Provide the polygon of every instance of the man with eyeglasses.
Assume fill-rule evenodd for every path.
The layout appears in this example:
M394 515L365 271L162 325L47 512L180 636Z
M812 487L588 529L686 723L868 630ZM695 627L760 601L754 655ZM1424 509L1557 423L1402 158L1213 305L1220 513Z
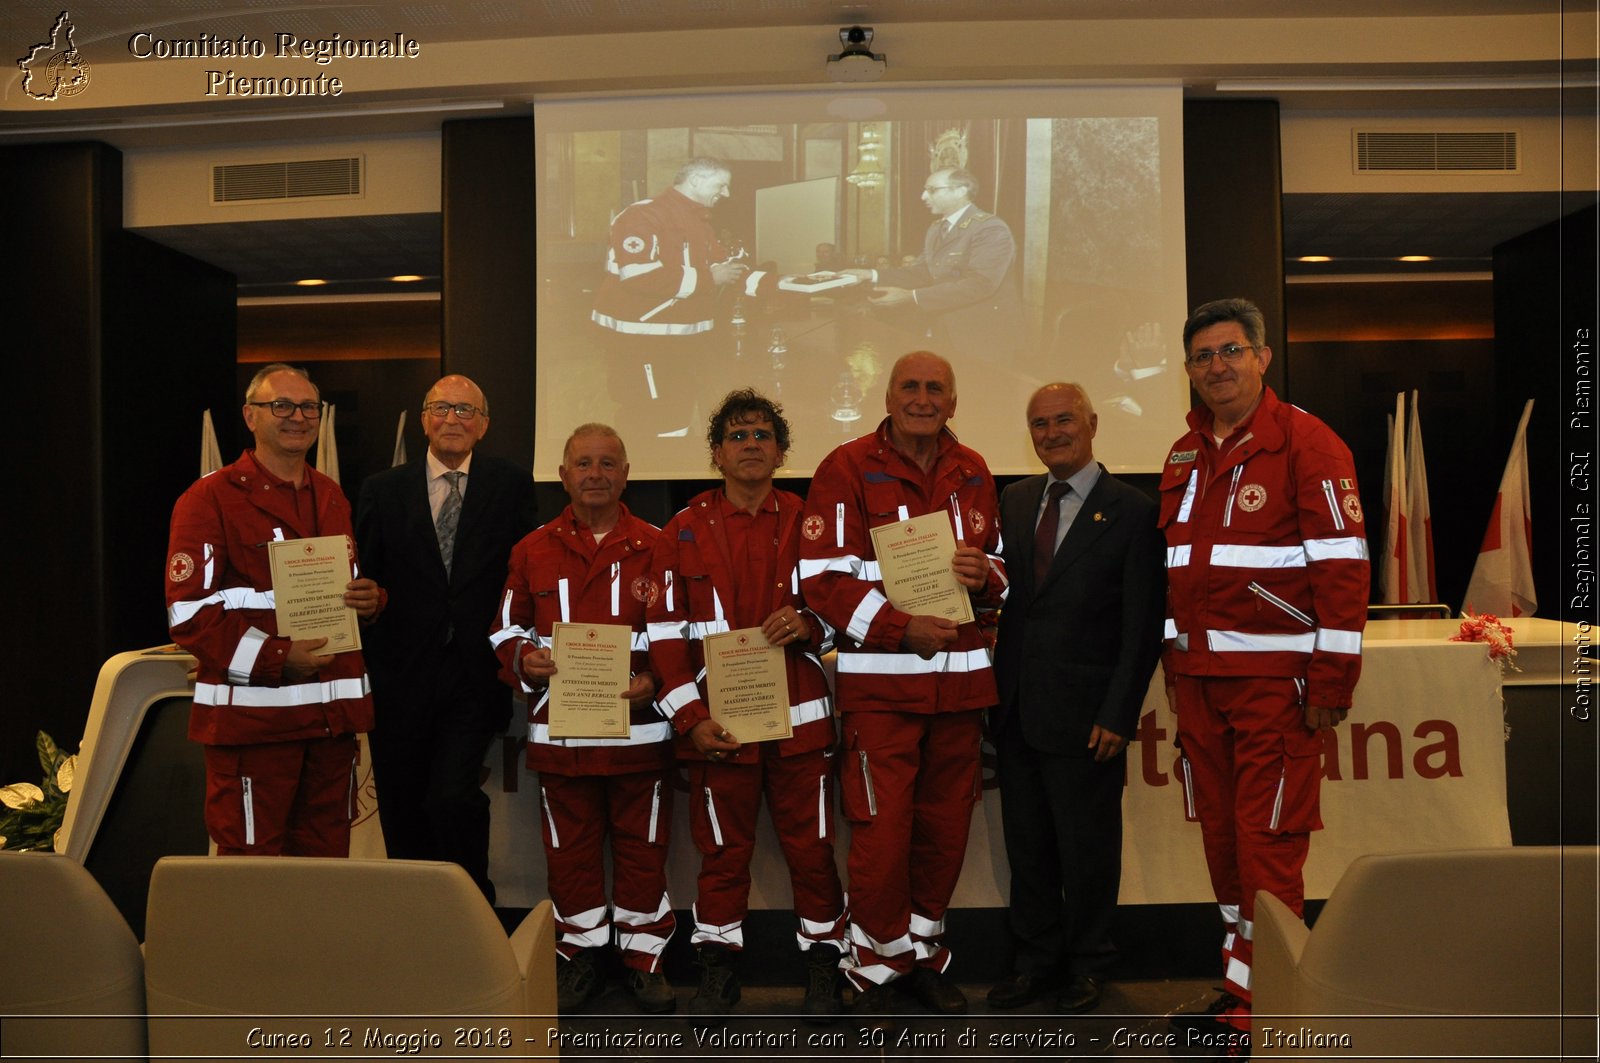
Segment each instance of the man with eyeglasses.
M495 735L505 734L512 712L510 690L497 678L498 664L487 638L513 546L535 526L534 484L529 472L502 458L476 451L490 424L488 404L479 386L463 375L447 375L430 387L421 404L421 423L429 448L418 460L367 477L360 490L355 525L366 571L386 588L389 602L365 639L371 670L376 719L370 742L385 847L390 858L454 861L464 867L492 904L496 893L489 876L490 801L479 783L485 755Z
M352 534L350 507L338 484L309 466L305 458L317 439L321 410L319 393L303 370L277 362L257 372L246 390L243 418L256 443L235 462L197 481L177 501L172 515L166 583L169 629L174 641L198 659L189 737L205 746L206 780L205 823L220 855L348 856L358 734L372 729L373 710L362 652L321 653L327 638L293 640L278 634L268 548L271 541ZM384 591L357 568L354 540L349 539L353 574L342 599L367 623L383 608Z
M1006 222L994 214L980 209L973 201L980 187L977 178L965 169L941 169L928 175L920 198L936 218L926 234L922 256L906 266L876 269L850 269L842 272L871 281L876 287L868 302L878 308L906 308L937 349L952 357L964 356L996 361L1012 357L1020 350L1023 312L1012 267L1016 251L1015 240Z
M688 1009L698 1015L726 1014L741 997L734 957L742 953L758 814L764 796L789 869L800 948L805 950L808 978L801 1014L809 1021L825 1021L841 1012L837 975L845 938L844 900L835 864L832 807L835 732L831 700L819 657L832 648L832 628L805 607L799 594L798 563L803 502L798 496L774 487L774 475L789 448L790 430L779 406L751 389L730 392L710 418L707 436L712 463L723 476L724 486L699 494L665 526L655 548L654 570L664 592L649 608L652 665L662 678L661 706L673 722L678 759L688 764L691 833L701 856L692 937L701 971L700 986ZM769 741L739 740L711 716L704 685L707 636L742 629L760 629L760 640L783 651L791 737Z
M1361 669L1361 644L1370 584L1363 515L1350 450L1322 420L1279 400L1262 378L1272 358L1260 310L1242 298L1205 303L1192 313L1183 331L1187 372L1204 405L1189 414L1190 431L1173 444L1160 480L1160 519L1168 546L1168 616L1163 664L1194 811L1199 821L1212 885L1224 921L1224 994L1204 1012L1178 1019L1179 1025L1199 1030L1225 1054L1248 1053L1254 897L1263 888L1301 914L1310 831L1319 829L1320 756L1324 734L1346 717Z

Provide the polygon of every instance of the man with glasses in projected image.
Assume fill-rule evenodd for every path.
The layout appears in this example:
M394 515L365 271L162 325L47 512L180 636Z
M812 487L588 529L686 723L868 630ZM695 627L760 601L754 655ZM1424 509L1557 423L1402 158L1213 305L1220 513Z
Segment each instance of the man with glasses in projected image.
M868 301L874 308L909 308L918 327L928 333L932 346L951 357L1003 362L1017 354L1021 346L1022 307L1012 270L1017 244L1006 222L972 202L980 187L977 178L964 168L935 170L924 182L921 199L936 219L926 233L923 254L907 266L875 269L850 269L842 272L870 281L876 286Z
M197 481L178 499L172 515L166 578L169 629L174 642L198 658L189 737L205 746L206 779L205 823L220 855L348 856L358 733L372 729L373 710L362 652L321 653L327 639L292 640L277 633L268 542L352 533L350 506L337 483L308 466L306 456L317 439L321 410L319 392L303 370L276 362L257 372L246 390L243 418L256 443L233 463ZM342 599L366 623L377 617L386 599L383 590L355 568Z
M498 662L485 636L494 617L512 547L535 526L534 486L529 471L478 449L490 425L488 402L480 388L464 375L445 375L426 392L420 418L429 448L418 460L371 475L361 486L355 525L365 568L388 592L388 606L364 639L371 669L377 723L369 739L385 846L390 858L445 860L461 864L492 904L496 895L489 875L490 801L480 782L485 756L495 736L504 734L512 716L512 692L498 678Z
M730 169L719 160L698 156L687 161L675 175L672 186L656 196L628 205L611 222L606 268L591 314L606 353L609 390L622 419L662 439L686 439L693 414L695 379L713 362L730 353L717 347L719 320L732 316L732 301L718 303L723 292L750 297L765 296L775 289L776 275L752 269L719 238L711 222L711 208L732 195Z
M1194 811L1201 825L1208 870L1224 924L1224 993L1205 1011L1173 1019L1181 1029L1197 1031L1221 1055L1248 1055L1254 897L1263 888L1301 915L1310 832L1318 829L1322 738L1347 715L1361 667L1361 644L1370 584L1363 516L1350 450L1325 423L1279 399L1263 380L1271 358L1260 310L1242 298L1205 303L1192 313L1183 330L1186 371L1203 404L1188 415L1190 430L1171 447L1160 481L1160 519L1168 546L1168 614L1163 665Z

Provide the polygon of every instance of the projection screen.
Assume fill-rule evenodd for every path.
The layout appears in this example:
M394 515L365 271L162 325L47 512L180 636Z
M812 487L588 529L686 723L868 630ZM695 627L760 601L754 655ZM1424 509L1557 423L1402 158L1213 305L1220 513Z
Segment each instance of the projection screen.
M1156 471L1188 408L1179 332L1186 308L1180 87L1075 87L744 94L541 101L536 104L538 230L536 476L554 478L566 435L585 421L613 424L627 443L633 478L709 477L705 420L728 389L750 386L783 403L794 434L783 476L808 476L828 450L880 423L888 372L899 354L926 348L950 358L957 375L958 411L950 427L1000 474L1038 471L1023 417L1027 398L1040 383L1069 379L1085 386L1100 418L1095 453L1113 471ZM948 233L923 194L932 174L969 173L971 207ZM686 161L712 159L728 177L703 180L673 191ZM843 280L845 269L876 270L878 279ZM909 303L886 305L891 287L913 293Z

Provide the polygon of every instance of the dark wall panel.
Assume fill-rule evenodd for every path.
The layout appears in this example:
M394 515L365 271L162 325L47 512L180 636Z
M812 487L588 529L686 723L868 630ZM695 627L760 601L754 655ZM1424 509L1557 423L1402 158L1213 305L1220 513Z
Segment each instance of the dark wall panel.
M4 612L6 695L0 715L0 778L37 780L34 731L45 728L65 747L75 747L106 639L99 548L107 533L101 506L103 439L99 422L103 285L102 262L108 233L120 224L121 156L99 144L0 149L0 230L5 248L0 327L22 373L14 388L18 397L50 405L48 411L18 413L33 426L35 446L24 456L28 480L10 485L3 577L9 607Z
M8 690L0 716L0 778L35 779L34 731L46 729L66 748L77 748L99 667L110 654L165 640L161 578L168 516L175 495L198 471L199 417L185 417L226 392L233 362L232 277L121 232L122 170L120 153L102 144L62 144L0 149L0 235L10 252L0 270L6 296L0 303L0 324L22 370L15 394L39 408L20 415L33 431L32 446L19 453L28 477L11 487L3 576L8 602L4 630Z
M1191 308L1216 298L1245 297L1258 304L1265 318L1268 345L1276 356L1268 368L1267 381L1281 397L1288 398L1283 260L1282 195L1278 105L1274 100L1255 101L1185 101L1183 108L1184 175L1188 302Z
M1596 207L1592 206L1496 247L1494 255L1496 401L1483 438L1483 475L1490 481L1478 517L1467 526L1475 538L1482 535L1518 419L1526 399L1536 399L1528 431L1534 572L1540 616L1595 621L1594 595L1583 609L1571 593L1579 569L1573 517L1580 502L1595 506L1595 419L1593 410L1596 357ZM1568 454L1588 454L1587 474L1573 478ZM1574 427L1580 394L1590 415ZM1595 569L1592 534L1587 545L1590 573ZM1553 213L1558 198L1552 193Z
M483 441L483 448L530 468L533 462L535 374L534 369L535 301L535 149L532 117L448 122L443 125L443 218L442 359L445 372L466 374L482 386L493 412L492 429Z

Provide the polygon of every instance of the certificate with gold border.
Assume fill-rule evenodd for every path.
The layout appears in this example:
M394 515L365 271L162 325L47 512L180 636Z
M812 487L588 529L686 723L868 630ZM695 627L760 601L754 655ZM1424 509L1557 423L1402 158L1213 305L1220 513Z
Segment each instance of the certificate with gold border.
M968 590L959 582L951 566L956 546L950 524L943 513L935 512L895 523L872 528L871 535L886 596L897 609L912 615L932 615L966 623L974 619Z
M769 643L761 628L744 628L708 635L703 640L706 675L707 700L711 716L741 744L788 738L792 736L785 655L782 649Z
M630 702L620 695L629 687L633 632L627 625L570 623L553 624L552 657L556 670L549 680L548 726L551 738L621 738L629 735Z
M317 654L331 654L361 649L359 619L355 610L344 603L343 596L352 576L352 544L347 535L330 535L268 542L268 557L274 597L277 634L295 640L328 638Z

